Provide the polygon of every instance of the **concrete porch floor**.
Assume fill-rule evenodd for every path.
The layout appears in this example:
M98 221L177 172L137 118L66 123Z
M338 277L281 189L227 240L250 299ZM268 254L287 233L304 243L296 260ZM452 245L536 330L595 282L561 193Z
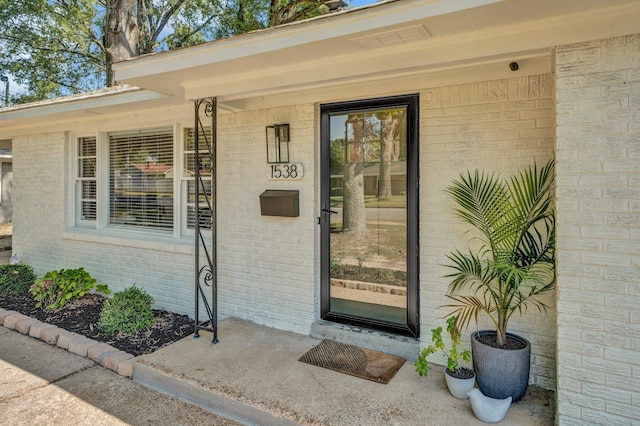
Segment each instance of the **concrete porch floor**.
M418 376L411 361L407 361L391 381L384 385L299 362L298 358L321 341L310 337L278 330L233 318L228 318L219 322L219 344L213 345L211 333L202 332L199 339L188 337L151 354L139 357L134 368L134 380L148 387L193 403L211 411L246 424L277 425L309 424L320 425L459 425L483 424L474 417L469 401L456 399L449 394L443 377L443 367L434 366L427 379ZM554 393L530 387L521 401L511 406L502 424L517 425L554 425Z

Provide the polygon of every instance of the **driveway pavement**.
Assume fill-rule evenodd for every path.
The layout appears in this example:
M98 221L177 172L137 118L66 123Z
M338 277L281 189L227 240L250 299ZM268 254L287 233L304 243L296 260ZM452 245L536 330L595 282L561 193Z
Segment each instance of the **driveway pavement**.
M139 384L99 365L88 359L20 333L0 326L0 425L92 425L213 425L230 426L238 423L225 419L196 406L146 388Z

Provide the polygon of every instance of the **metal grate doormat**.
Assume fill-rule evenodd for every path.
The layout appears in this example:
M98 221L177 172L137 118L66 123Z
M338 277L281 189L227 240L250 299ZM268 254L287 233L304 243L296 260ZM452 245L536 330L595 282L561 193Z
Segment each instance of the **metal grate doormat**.
M371 350L337 342L332 340L323 340L322 342L311 349L302 356L299 361L343 373L380 383L387 384L404 363L405 359L400 357L386 354Z

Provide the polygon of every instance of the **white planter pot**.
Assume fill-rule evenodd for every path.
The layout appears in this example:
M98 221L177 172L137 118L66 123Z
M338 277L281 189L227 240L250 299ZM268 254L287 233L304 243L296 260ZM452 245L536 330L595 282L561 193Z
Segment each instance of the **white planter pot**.
M449 390L451 394L455 397L459 399L467 399L470 397L466 394L473 389L475 384L475 376L469 379L462 379L451 376L445 371L445 379Z

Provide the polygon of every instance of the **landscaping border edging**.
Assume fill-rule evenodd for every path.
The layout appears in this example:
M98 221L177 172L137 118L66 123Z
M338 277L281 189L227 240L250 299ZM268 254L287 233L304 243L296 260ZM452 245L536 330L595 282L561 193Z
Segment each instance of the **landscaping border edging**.
M48 344L57 346L70 352L90 359L100 365L117 373L132 380L135 360L135 356L105 343L94 340L73 332L68 331L53 325L45 323L15 311L0 308L0 326L7 328L38 339Z

